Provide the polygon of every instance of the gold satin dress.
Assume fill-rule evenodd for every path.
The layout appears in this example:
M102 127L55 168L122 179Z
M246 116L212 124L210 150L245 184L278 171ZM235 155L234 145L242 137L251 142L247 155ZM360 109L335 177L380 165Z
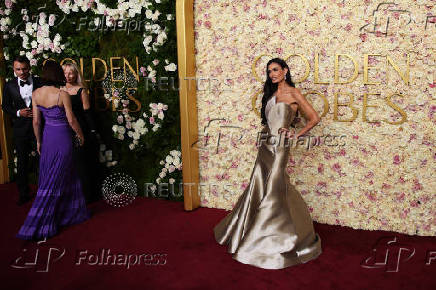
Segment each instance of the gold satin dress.
M300 194L290 182L290 177L286 171L291 145L289 140L278 134L278 129L282 127L289 128L296 114L294 110L287 104L283 102L276 103L275 95L269 101L267 105L270 109L266 114L267 118L267 125L263 127L262 134L270 138L259 137L258 153L248 186L238 200L231 212L214 227L215 240L222 245L227 245L228 251L234 259L242 263L266 269L280 269L294 265L308 262L321 254L321 240L318 234L314 231L313 222L306 204Z

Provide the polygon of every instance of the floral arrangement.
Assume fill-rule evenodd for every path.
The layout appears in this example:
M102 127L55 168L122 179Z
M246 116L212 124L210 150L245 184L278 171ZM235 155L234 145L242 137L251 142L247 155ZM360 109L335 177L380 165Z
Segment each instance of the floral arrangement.
M157 195L162 195L159 197L172 197L177 199L177 197L183 199L181 182L182 178L182 170L181 151L177 150L171 150L164 160L160 160L159 164L163 166L159 174L159 177L155 179L155 184L151 185L150 188L151 192ZM165 184L169 192L162 193L158 191L158 186L163 185L161 184ZM175 182L179 180L179 183Z
M197 77L207 77L221 80L217 90L203 90L197 92L199 128L200 132L207 127L209 142L200 152L200 182L233 185L231 195L226 194L221 190L211 190L206 187L201 188L201 204L205 207L231 209L247 186L257 153L256 136L261 129L260 118L253 110L252 100L259 111L266 63L272 57L286 58L290 55L300 54L287 59L292 78L303 94L313 91L321 93L306 96L320 114L326 109L321 121L309 134L316 136L345 135L344 146L329 146L322 144L307 150L304 146L292 148L287 170L292 182L305 199L314 220L323 223L373 230L385 230L417 235L436 236L436 206L434 196L436 164L435 135L436 116L435 89L436 48L435 17L435 6L425 1L397 1L380 6L377 1L309 1L288 3L283 1L242 1L238 3L227 1L218 4L208 0L195 2L195 40L197 64ZM349 54L357 63L357 78L349 83L334 84L335 54ZM353 75L354 67L352 61L341 58L338 73L340 80L347 80ZM363 54L381 54L369 58L368 66L377 68L369 70L368 79L378 85L364 85L363 80ZM407 75L407 53L410 58L409 84L405 83L400 74L389 65L385 56L389 55L398 66L401 73ZM335 94L339 104L346 104L351 99L342 92L355 96L353 105L357 110L357 117L353 120L353 112L350 107L340 106L335 120ZM249 131L239 139L232 137L223 125L239 127ZM393 93L391 100L407 116L403 123L400 112L385 104L386 98ZM315 55L319 56L319 82L315 82ZM366 116L371 122L363 121L363 102L378 106L367 108ZM364 93L381 93L365 100ZM225 120L210 124L211 120L220 118ZM352 119L350 122L340 122L336 119ZM374 30L375 17L379 23ZM402 16L401 11L409 11Z

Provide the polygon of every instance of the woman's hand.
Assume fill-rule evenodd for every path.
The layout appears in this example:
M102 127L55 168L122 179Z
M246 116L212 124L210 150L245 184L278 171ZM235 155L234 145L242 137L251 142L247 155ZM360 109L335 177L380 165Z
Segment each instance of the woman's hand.
M41 147L41 145L38 141L37 143L37 151L39 155L41 155L40 151Z

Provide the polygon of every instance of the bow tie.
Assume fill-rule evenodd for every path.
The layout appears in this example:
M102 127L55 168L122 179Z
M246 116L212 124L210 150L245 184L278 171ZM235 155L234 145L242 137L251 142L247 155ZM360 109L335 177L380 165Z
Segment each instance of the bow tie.
M20 80L20 86L23 87L25 86L23 85L27 85L25 84L30 85L30 83L27 79L26 81Z

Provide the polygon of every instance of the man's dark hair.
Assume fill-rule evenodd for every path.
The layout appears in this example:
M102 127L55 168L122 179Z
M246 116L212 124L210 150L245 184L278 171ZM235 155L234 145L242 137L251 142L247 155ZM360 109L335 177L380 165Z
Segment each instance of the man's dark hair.
M42 69L42 76L41 74L42 85L47 86L54 86L58 87L61 86L65 86L66 82L66 80L62 67L56 62L52 60L47 60L44 65Z
M16 56L13 61L15 62L16 61L22 63L26 63L29 67L30 69L30 62L28 58L24 55L18 55L20 56Z

